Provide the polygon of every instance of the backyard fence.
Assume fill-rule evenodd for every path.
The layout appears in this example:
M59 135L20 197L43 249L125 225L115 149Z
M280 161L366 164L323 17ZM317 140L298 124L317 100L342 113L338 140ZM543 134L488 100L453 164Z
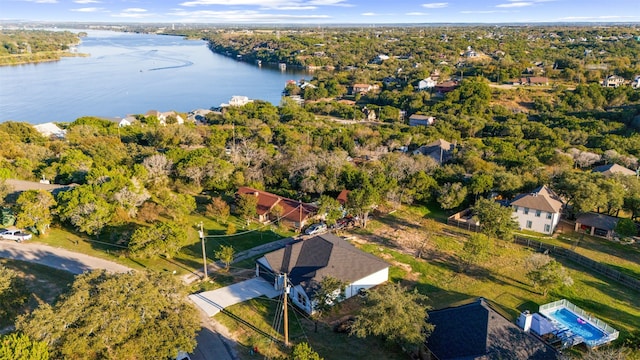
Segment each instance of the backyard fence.
M547 251L551 254L562 256L599 273L611 279L615 280L628 287L637 291L640 291L640 280L616 270L607 265L598 262L564 248L548 244L535 240L516 236L513 241L519 245L523 245L535 250L543 251Z
M469 221L459 220L452 218L454 217L449 217L447 220L447 224L453 226L470 231L475 232L479 232L481 227Z

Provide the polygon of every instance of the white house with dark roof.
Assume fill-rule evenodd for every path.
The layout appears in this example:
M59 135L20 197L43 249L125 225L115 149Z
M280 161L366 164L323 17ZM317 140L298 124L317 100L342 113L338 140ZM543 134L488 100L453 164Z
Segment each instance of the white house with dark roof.
M323 278L329 276L342 281L347 284L344 294L346 299L356 295L362 289L367 289L388 281L389 264L373 255L364 252L356 248L345 240L331 233L327 233L293 243L281 249L271 252L256 260L256 275L264 278L273 283L276 289L283 289L283 274L287 274L289 281L290 289L289 296L292 302L309 314L314 313L313 298Z
M560 220L563 203L555 193L545 186L543 186L530 193L522 194L518 195L511 203L513 210L513 217L518 223L520 228L550 235L554 232Z

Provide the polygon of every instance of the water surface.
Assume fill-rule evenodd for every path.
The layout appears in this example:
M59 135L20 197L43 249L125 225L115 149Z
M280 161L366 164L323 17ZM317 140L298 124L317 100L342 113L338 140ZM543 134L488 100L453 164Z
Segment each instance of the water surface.
M67 58L54 62L0 67L0 122L10 120L29 122L35 124L53 121L68 122L82 116L123 117L129 114L140 114L150 110L187 112L194 109L215 107L229 100L232 95L243 95L253 99L266 100L276 105L280 103L281 93L287 80L298 80L306 76L304 72L261 67L237 61L211 52L204 41L187 40L182 37L102 31L89 31L89 36L83 39L77 51L92 56Z

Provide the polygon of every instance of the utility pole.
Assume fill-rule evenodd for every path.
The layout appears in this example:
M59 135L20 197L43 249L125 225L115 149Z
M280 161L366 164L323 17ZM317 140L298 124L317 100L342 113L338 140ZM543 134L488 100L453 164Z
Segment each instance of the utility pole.
M288 333L288 320L287 301L289 290L287 276L286 272L284 275L284 312L283 320L284 322L284 343L287 348L289 346Z
M203 223L201 220L199 224L200 227L199 232L199 236L201 240L202 248L203 262L204 268L204 273L203 280L208 280L207 266L206 259L205 239L203 227Z

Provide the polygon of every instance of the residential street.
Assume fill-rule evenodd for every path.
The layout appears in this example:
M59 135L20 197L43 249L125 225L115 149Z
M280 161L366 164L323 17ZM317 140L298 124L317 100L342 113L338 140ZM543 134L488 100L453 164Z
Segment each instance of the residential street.
M126 272L132 269L116 263L87 255L36 243L21 243L5 240L0 240L0 258L8 258L36 263L77 274L96 269L105 269L111 272ZM221 335L226 332L221 326L201 312L202 316L202 328L197 337L198 345L191 356L193 360L235 360L236 358L233 348L233 340L228 339L228 335Z

